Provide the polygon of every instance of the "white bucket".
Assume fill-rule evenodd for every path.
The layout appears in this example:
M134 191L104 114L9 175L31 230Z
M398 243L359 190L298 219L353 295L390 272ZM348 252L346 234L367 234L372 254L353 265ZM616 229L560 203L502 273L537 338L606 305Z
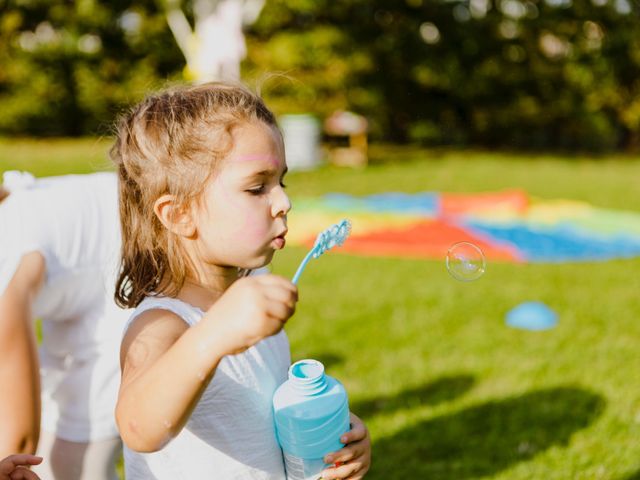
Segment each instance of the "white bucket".
M289 170L306 170L316 168L321 162L320 137L320 123L317 118L309 114L290 114L279 117L279 123L283 136L284 140L287 163Z

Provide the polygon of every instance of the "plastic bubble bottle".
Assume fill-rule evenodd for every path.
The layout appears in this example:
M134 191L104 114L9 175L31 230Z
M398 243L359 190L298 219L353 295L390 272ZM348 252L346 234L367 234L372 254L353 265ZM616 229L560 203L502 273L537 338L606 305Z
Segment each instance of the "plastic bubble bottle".
M346 391L340 382L324 373L324 365L316 360L307 359L296 362L289 368L288 380L277 389L273 399L274 415L277 439L283 451L286 471L288 480L318 480L321 476L321 471L328 466L322 461L326 454L339 450L344 446L340 441L340 437L350 429L348 401Z

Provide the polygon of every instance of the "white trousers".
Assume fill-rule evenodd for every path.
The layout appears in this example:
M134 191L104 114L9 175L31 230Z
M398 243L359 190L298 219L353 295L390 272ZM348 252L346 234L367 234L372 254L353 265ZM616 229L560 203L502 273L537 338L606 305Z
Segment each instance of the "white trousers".
M121 452L121 442L119 438L110 439L85 443L73 442L57 438L53 433L41 431L37 455L44 457L42 464L31 469L38 474L42 480L117 480L116 463Z

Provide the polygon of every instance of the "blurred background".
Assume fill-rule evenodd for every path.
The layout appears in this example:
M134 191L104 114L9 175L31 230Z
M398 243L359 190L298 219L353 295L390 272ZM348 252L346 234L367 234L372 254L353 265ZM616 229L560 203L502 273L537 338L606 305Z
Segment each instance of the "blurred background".
M248 84L262 84L263 93L278 114L312 112L324 117L337 110L350 109L368 117L372 140L425 145L463 145L539 149L561 148L594 151L640 149L640 37L638 3L634 0L395 0L340 1L271 0L257 3L243 19L247 53L242 64L242 77ZM168 25L167 12L174 7L169 0L132 2L4 0L0 4L0 133L7 135L72 136L107 134L115 113L143 97L147 91L185 78L185 58ZM177 5L193 25L195 2L186 2ZM281 74L285 77L266 79L266 74ZM226 37L229 47L238 41Z
M177 83L237 77L261 92L282 123L291 170L287 183L293 201L291 245L274 260L275 272L291 277L311 237L335 218L350 216L365 247L332 251L308 267L300 284L301 300L295 317L287 327L294 359L317 358L348 388L352 410L363 417L372 434L374 459L370 479L591 479L640 480L640 259L640 3L636 0L157 0L122 1L0 0L0 170L26 169L39 176L112 169L107 158L114 118L150 91ZM460 282L447 273L444 256L451 243L469 238L454 232L426 254L413 247L422 240L428 244L432 230L405 230L403 240L375 235L407 222L406 204L432 193L440 209L427 215L428 222L442 220L442 205L454 205L455 225L475 232L472 241L516 249L522 256L487 255L486 274L472 282ZM504 318L514 307L528 301L542 302L557 314L557 326L544 331L510 328Z

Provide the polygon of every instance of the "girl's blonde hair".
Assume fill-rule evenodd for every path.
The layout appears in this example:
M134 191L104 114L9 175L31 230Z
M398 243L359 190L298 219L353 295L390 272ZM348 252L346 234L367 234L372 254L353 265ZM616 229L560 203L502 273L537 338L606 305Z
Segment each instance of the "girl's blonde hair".
M122 234L121 269L116 285L115 300L121 307L135 308L147 295L164 295L175 296L181 288L190 269L176 237L164 227L154 213L154 203L163 193L175 196L178 205L185 206L200 195L219 162L233 147L232 131L237 126L247 122L257 121L276 127L275 117L259 96L241 86L219 83L212 83L197 86L176 88L148 97L118 121L115 143L109 154L118 168L120 213Z

